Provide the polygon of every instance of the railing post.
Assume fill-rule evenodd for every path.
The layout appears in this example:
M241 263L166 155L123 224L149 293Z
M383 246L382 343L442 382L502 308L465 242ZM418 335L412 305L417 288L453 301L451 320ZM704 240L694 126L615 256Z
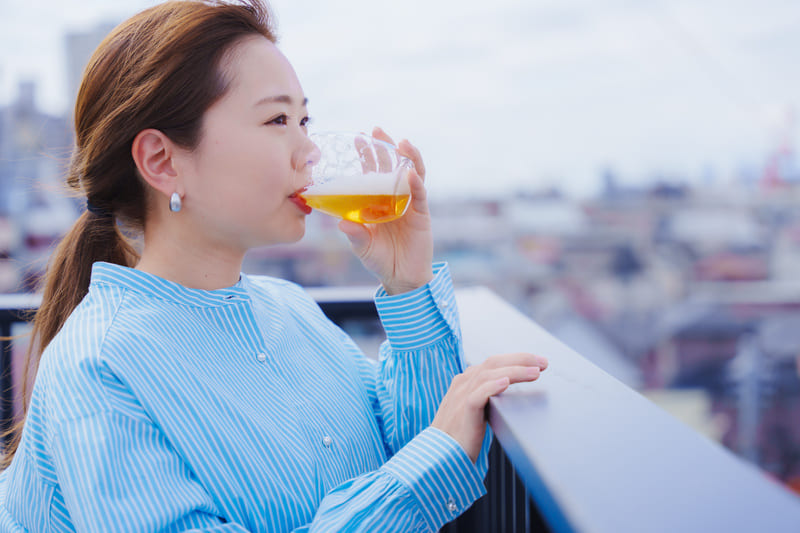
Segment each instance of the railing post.
M2 435L2 446L3 452L5 451L11 428L13 427L14 411L14 388L12 368L12 348L10 339L12 322L6 316L2 316L2 321L0 321L0 334L3 338L0 341L0 391L3 391L0 395L0 435Z

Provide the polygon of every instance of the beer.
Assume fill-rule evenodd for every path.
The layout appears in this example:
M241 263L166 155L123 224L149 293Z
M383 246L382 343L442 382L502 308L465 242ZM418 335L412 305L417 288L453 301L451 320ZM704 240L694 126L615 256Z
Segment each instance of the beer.
M372 224L392 221L403 216L410 200L410 193L405 172L401 172L402 178L396 173L368 172L360 176L329 177L307 187L300 195L308 206L330 215L360 223Z
M324 132L309 135L317 150L309 154L306 168L311 168L309 185L295 194L302 210L315 209L327 214L358 223L371 224L393 221L403 216L410 202L411 197L408 177L414 166L411 160L399 154L392 144L361 133L335 132Z
M410 198L409 194L395 196L390 194L322 194L316 195L303 192L302 196L310 207L334 216L360 223L379 223L391 221L401 217L404 213Z

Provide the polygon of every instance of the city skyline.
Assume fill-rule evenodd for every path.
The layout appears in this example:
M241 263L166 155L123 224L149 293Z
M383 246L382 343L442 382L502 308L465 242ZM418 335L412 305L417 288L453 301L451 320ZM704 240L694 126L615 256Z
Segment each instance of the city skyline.
M557 187L579 193L594 193L606 168L628 184L655 177L728 180L744 169L757 174L784 137L797 155L799 135L789 127L788 114L800 110L800 76L792 60L800 38L793 29L800 20L800 6L788 1L726 3L719 1L696 2L545 1L530 5L520 0L504 0L490 5L471 1L446 5L415 0L389 6L357 0L334 4L277 0L270 3L277 20L281 48L292 61L309 98L315 129L368 129L376 123L398 137L408 137L422 148L429 171L428 187L433 194L506 193L515 189ZM38 104L49 113L66 113L67 99L64 44L66 33L88 31L100 24L118 22L157 1L127 0L109 5L97 0L84 2L80 11L55 2L4 0L1 7L7 15L0 24L0 106L12 103L18 81L29 79L38 83Z

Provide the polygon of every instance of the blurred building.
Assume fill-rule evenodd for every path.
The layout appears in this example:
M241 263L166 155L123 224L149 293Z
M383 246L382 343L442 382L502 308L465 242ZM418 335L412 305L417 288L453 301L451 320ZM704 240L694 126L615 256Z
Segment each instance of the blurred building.
M9 106L0 108L0 193L0 215L8 216L24 212L39 190L58 185L71 149L71 139L69 129L64 118L45 113L36 107L36 85L32 82L24 81L19 83L17 99Z
M69 32L65 37L65 62L68 97L68 116L72 117L74 104L85 67L93 52L106 36L117 24L108 22L96 26L88 31L76 32Z
M58 239L76 216L75 204L65 194L62 183L72 144L71 136L65 119L39 111L36 105L36 87L33 82L20 82L17 99L10 105L0 109L0 232L0 262L0 291L11 292L29 288L41 269L41 264L54 240Z
M66 116L51 115L40 110L36 102L36 86L33 82L21 81L15 102L0 109L0 292L13 292L33 289L44 270L46 261L53 246L72 224L82 208L64 187L64 178L73 145L71 125L72 105ZM110 23L97 26L89 31L69 33L65 39L65 52L68 101L74 103L85 65L96 47L115 25Z

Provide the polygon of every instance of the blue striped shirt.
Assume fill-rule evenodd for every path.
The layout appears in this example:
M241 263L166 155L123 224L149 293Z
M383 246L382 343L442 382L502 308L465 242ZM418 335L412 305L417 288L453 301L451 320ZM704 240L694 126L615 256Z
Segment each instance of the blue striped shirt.
M429 426L453 376L463 370L457 311L447 265L435 264L435 277L427 286L393 297L379 289L375 302L387 335L377 362L366 357L346 334L326 318L314 301L296 284L272 278L242 275L235 287L211 291L193 289L132 269L105 263L94 264L89 291L43 354L20 446L11 465L0 477L0 530L5 531L326 531L435 531L469 507L484 491L482 480L486 470L486 441L477 467L451 437Z

